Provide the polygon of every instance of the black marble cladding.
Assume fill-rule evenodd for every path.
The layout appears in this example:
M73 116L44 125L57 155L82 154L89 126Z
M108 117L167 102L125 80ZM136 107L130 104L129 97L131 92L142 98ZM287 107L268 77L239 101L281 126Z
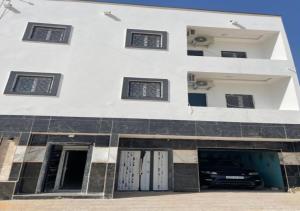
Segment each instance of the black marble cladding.
M290 188L299 187L300 187L300 166L294 165L285 165L286 175L287 173L287 178L289 185Z
M104 187L106 168L107 164L105 163L92 163L91 168L90 176L89 180L88 193L102 193L104 189Z
M70 137L66 135L55 135L37 134L33 134L30 141L29 145L32 146L47 146L45 145L49 142L58 143L64 142L73 143L95 143L95 146L100 147L108 147L109 145L110 136L105 136L97 135L99 136L85 135L75 135L74 137Z
M295 153L296 152L300 152L300 142L295 142L293 146L294 146Z
M0 182L0 200L6 200L11 199L14 191L15 183L16 182Z
M235 149L265 149L278 151L289 152L295 152L294 147L294 142L282 142L260 141L229 141L207 140L192 140L170 139L157 139L125 138L121 138L119 144L120 149L121 148L159 148L179 149L184 150L195 150L199 148L222 148L226 149L226 148L230 149L234 148Z
M113 198L114 194L115 186L116 175L117 167L116 163L107 163L106 173L105 178L104 195L105 198ZM119 145L119 135L117 134L111 134L109 144L110 147L118 147Z
M288 176L296 177L300 177L300 173L299 166L295 165L285 165L286 173Z
M22 193L31 194L35 193L36 188L40 171L41 169L42 163L30 163L24 162L22 168L21 176L20 176L18 184L18 188L16 188L16 190L18 193Z
M300 187L300 177L290 176L288 176L288 181L290 189L291 188Z
M27 146L30 140L31 136L31 134L27 132L23 133L21 133L20 138L19 145Z
M288 142L242 141L192 140L168 139L123 139L119 142L119 134L133 134L193 136L232 137L263 138L300 139L300 125L290 124L276 124L225 122L201 121L161 120L144 119L98 118L66 117L32 116L11 116L0 115L0 136L20 137L19 145L45 146L49 142L77 142L94 143L95 146L129 148L157 148L180 149L191 149L215 147L219 148L266 149L281 150L285 152L300 152L300 142ZM106 199L113 197L116 168L116 164L111 163L104 166L97 168L91 169L91 182L88 188L88 192L104 191ZM17 179L21 166L17 163L13 165L9 180L14 181L19 179L16 190L18 190L22 193L34 193L41 163L23 163L21 177ZM179 181L178 186L174 185L174 190L189 191L197 191L195 175L198 175L194 167L189 167L195 164L174 164L174 177ZM299 166L297 172L295 167L287 166L286 170L290 186L300 186L300 177ZM73 138L66 135L49 135L35 134L31 135L32 131L34 133L91 133L100 135L75 135ZM104 170L103 182L92 179L94 175L98 175L103 173ZM185 188L179 187L181 185L187 186ZM190 179L180 180L190 177Z
M22 163L16 162L15 161L12 165L11 171L9 177L9 181L16 181L20 178L19 177L21 171Z
M116 164L114 163L108 163L107 165L106 176L104 192L104 197L109 199L112 198L113 198L114 192L115 180L116 168Z
M195 136L196 134L196 125L194 121L187 121L169 120L149 120L149 132L150 134L169 135L176 135Z
M225 122L201 121L168 120L150 119L111 118L99 118L77 117L63 117L31 116L18 116L0 115L0 133L7 133L11 132L20 133L42 132L57 133L61 132L68 133L104 133L135 134L175 135L188 136L202 136L225 137L277 138L288 139L300 139L300 124L277 124L255 123Z
M174 167L174 191L187 192L198 192L200 191L199 182L198 168L198 164L187 164L175 163L173 169Z

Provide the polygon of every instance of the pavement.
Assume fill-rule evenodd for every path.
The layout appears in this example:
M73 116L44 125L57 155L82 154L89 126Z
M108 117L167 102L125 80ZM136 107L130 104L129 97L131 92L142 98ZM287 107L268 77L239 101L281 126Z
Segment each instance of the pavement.
M96 210L103 211L165 211L169 210L176 211L240 211L248 210L254 211L271 211L275 210L290 211L300 211L300 192L293 193L275 192L236 191L206 191L208 192L192 193L171 193L167 192L163 193L128 193L117 194L118 198L114 199L50 199L28 200L16 200L0 201L0 211L92 211Z

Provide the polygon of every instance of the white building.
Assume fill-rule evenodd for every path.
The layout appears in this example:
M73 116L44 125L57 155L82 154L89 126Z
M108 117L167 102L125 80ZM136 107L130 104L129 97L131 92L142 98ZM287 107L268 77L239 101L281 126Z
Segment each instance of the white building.
M201 163L208 159L233 159L258 172L262 177L266 188L276 187L283 190L300 185L300 141L299 82L281 17L276 16L209 11L78 1L55 1L49 0L5 1L0 8L0 89L3 93L0 97L0 198L55 197L59 196L102 197L111 198L116 191L201 191Z

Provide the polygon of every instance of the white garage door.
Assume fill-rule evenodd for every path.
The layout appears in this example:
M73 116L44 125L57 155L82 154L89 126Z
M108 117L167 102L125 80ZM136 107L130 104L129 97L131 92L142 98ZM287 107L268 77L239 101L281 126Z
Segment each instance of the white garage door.
M134 191L139 190L139 183L140 165L140 161L141 151L121 151L121 155L119 171L118 186L118 190L122 191L127 190L131 191L130 190Z
M168 190L168 152L166 151L154 151L154 155L153 174L153 190L157 191L158 190L164 191Z
M137 190L146 191L152 190L157 191L164 191L168 190L168 151L153 151L153 153L150 151L136 151L121 151L119 168L118 187L118 191L139 191ZM150 186L151 182L151 173L152 175L152 187ZM153 167L151 170L151 163Z

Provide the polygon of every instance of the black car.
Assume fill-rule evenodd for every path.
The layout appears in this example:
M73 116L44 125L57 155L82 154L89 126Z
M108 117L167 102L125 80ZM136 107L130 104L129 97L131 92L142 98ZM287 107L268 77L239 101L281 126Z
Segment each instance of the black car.
M237 188L255 188L259 189L264 187L264 182L258 172L254 170L244 168L241 164L232 161L228 161L224 161L212 162L204 162L203 166L200 163L200 184L202 188L216 187Z

